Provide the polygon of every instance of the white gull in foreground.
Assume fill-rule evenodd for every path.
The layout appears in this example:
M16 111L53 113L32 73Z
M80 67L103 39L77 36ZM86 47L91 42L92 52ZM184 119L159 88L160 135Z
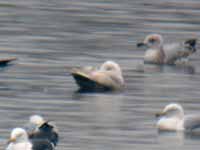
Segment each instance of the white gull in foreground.
M30 142L28 136L27 132L24 129L20 128L14 128L11 133L10 138L8 142L9 143L6 149L7 150L54 150L54 149L53 145L49 142L45 140L41 141L37 140L39 141L34 141Z
M121 89L124 85L124 80L123 78L121 69L119 65L113 61L105 61L100 67L100 68L89 67L79 68L73 68L71 72L72 75L77 83L81 89L88 90L116 90Z
M181 59L186 58L190 55L194 53L196 50L196 39L190 39L183 41L185 42L176 43L164 44L164 40L162 36L158 34L151 34L147 36L146 37L143 42L137 44L138 48L139 47L145 46L147 49L145 53L144 60L145 63L160 64L171 64L169 65L176 64L179 60L179 63Z
M162 111L156 114L157 115L155 116L159 118L157 123L157 127L159 130L172 131L186 131L188 132L193 131L196 129L200 128L200 115L184 115L184 111L181 105L176 103L172 103L165 106L165 107Z

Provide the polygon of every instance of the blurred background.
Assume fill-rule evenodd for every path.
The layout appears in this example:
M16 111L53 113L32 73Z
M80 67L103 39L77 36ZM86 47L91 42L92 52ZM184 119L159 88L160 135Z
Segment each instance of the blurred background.
M43 115L47 119L55 121L60 133L60 141L56 150L88 150L92 149L99 150L125 150L129 149L134 150L146 149L151 150L169 149L169 148L186 150L200 148L199 137L186 137L180 134L173 133L159 134L155 127L156 119L153 115L170 102L180 102L188 113L200 112L200 58L200 50L190 58L190 64L186 66L155 66L147 65L143 66L144 71L138 71L138 67L143 63L144 50L136 47L137 42L143 40L148 33L161 33L167 42L180 41L193 37L200 38L200 4L199 0L113 0L0 0L0 58L17 57L18 59L8 66L0 68L0 148L5 149L5 143L10 134L11 128L20 127L27 123L30 115L37 114ZM121 65L127 86L123 91L104 93L80 93L76 92L78 88L73 79L68 72L68 67L77 66L99 65L107 60L113 60Z

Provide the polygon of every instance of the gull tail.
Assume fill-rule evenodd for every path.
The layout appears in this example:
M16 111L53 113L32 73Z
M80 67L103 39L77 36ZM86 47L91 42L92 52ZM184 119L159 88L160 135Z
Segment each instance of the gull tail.
M186 48L191 52L193 53L196 52L196 47L197 39L189 39L184 42L185 48Z

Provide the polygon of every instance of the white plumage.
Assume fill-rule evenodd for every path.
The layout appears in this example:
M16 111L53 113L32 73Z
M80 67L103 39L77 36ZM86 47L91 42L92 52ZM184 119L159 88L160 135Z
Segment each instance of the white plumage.
M200 116L196 115L184 115L184 111L181 105L180 104L172 103L168 105L161 111L162 112L156 114L159 118L157 123L157 127L159 130L176 131L192 131L200 127Z

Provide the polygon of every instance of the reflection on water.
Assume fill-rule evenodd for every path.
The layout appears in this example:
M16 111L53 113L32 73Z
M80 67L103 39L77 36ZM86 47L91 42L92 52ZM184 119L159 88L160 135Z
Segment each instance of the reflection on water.
M177 132L158 132L158 143L159 143L166 146L168 145L170 147L184 148L186 144L190 145L192 141L193 142L196 141L197 143L200 139L200 135L198 131L197 133L195 132L191 133ZM192 145L191 146L192 148Z
M143 149L177 149L186 150L199 148L199 140L190 136L179 137L179 134L158 134L155 125L154 113L165 105L171 102L179 102L190 113L199 111L200 87L198 81L200 82L199 51L190 58L190 65L178 66L160 66L143 64L144 51L137 48L135 44L149 33L161 33L168 42L172 40L181 41L190 37L199 37L199 14L200 8L198 0L185 1L167 0L127 0L123 1L115 0L104 1L100 0L71 0L47 1L31 0L27 1L9 0L2 0L0 4L0 45L1 57L15 57L19 59L8 66L0 68L0 149L5 149L5 142L9 135L12 128L22 126L26 123L30 115L41 114L50 120L54 120L59 129L61 139L57 149L61 150L72 149L93 149L97 150L126 149L132 149L136 150ZM73 79L68 73L68 68L76 66L94 66L107 60L113 60L121 64L126 84L124 91L103 93L77 93L78 87Z
M138 72L151 73L156 73L160 72L165 73L173 73L188 74L195 74L195 67L192 65L183 65L185 64L181 65L162 65L146 64L142 64L138 63L138 65L137 65L135 70Z

